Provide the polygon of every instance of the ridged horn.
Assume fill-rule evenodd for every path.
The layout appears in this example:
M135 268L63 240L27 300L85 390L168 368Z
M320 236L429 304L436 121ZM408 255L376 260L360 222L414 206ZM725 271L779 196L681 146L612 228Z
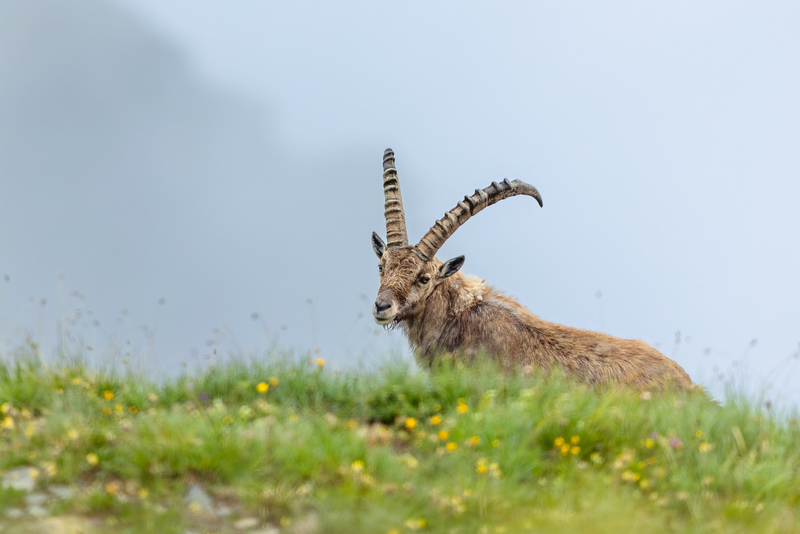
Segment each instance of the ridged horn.
M395 166L394 154L391 148L386 148L383 159L383 181L385 201L385 212L386 226L387 248L390 249L408 246L408 240L404 212L397 173Z
M537 189L529 184L519 180L509 181L505 178L501 183L494 182L489 186L483 189L476 189L473 195L467 196L435 223L417 245L418 254L423 261L430 261L439 249L453 233L471 217L483 209L504 199L518 195L527 195L536 199L541 208L543 204L541 197Z

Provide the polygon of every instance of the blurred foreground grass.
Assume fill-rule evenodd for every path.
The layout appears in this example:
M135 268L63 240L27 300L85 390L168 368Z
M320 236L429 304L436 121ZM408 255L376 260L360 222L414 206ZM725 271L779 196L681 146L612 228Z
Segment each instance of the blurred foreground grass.
M33 479L34 489L0 488L0 532L295 532L300 533L509 532L800 532L800 427L796 414L772 414L733 394L721 408L701 393L654 393L615 389L589 389L558 376L506 376L488 364L423 373L406 366L390 365L372 374L332 373L321 360L297 363L275 355L213 367L197 375L154 381L130 374L97 372L75 361L47 367L34 356L18 356L12 361L0 361L0 475L23 470ZM30 503L33 492L47 503L32 516ZM48 488L68 488L54 500Z

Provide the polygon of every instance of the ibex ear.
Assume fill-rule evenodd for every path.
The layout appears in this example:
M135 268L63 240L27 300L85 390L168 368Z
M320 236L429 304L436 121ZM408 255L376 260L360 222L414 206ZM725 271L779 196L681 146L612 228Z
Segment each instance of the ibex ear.
M386 248L384 241L379 237L377 233L373 232L372 235L372 246L374 251L380 260L382 257Z
M462 255L447 261L440 267L439 274L439 278L442 279L447 278L458 272L463 265L466 258Z

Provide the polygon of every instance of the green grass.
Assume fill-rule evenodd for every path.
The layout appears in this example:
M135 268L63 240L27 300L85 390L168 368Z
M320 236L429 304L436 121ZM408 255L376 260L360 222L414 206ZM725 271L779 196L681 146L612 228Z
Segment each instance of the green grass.
M298 363L269 354L256 361L236 361L189 376L155 382L139 376L96 372L76 362L47 367L30 355L0 364L0 471L26 465L36 470L40 492L54 485L71 485L74 494L54 505L51 514L95 532L234 532L237 519L257 518L257 528L303 533L471 532L800 532L800 427L796 415L767 413L746 399L734 395L721 407L701 392L644 394L626 389L584 387L559 376L507 376L488 364L445 368L428 374L397 364L370 374L336 373L313 362ZM0 488L0 530L30 532L42 529L41 519L8 519L6 511L24 506L24 492ZM183 499L191 485L201 486L214 500L215 511L188 506ZM221 506L231 514L218 515Z

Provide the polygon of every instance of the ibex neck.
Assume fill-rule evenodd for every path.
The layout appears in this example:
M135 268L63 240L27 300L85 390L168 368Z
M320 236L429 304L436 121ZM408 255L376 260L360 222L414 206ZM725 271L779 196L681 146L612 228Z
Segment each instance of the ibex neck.
M485 279L481 279L475 276L465 275L460 272L443 281L437 289L439 293L438 297L447 302L452 312L451 316L457 316L482 302L489 289L485 284Z
M489 290L484 281L476 277L463 274L459 272L446 279L441 281L427 300L424 308L418 313L405 319L399 325L404 329L413 348L428 344L431 336L437 336L446 325L451 325L467 312L482 302Z

